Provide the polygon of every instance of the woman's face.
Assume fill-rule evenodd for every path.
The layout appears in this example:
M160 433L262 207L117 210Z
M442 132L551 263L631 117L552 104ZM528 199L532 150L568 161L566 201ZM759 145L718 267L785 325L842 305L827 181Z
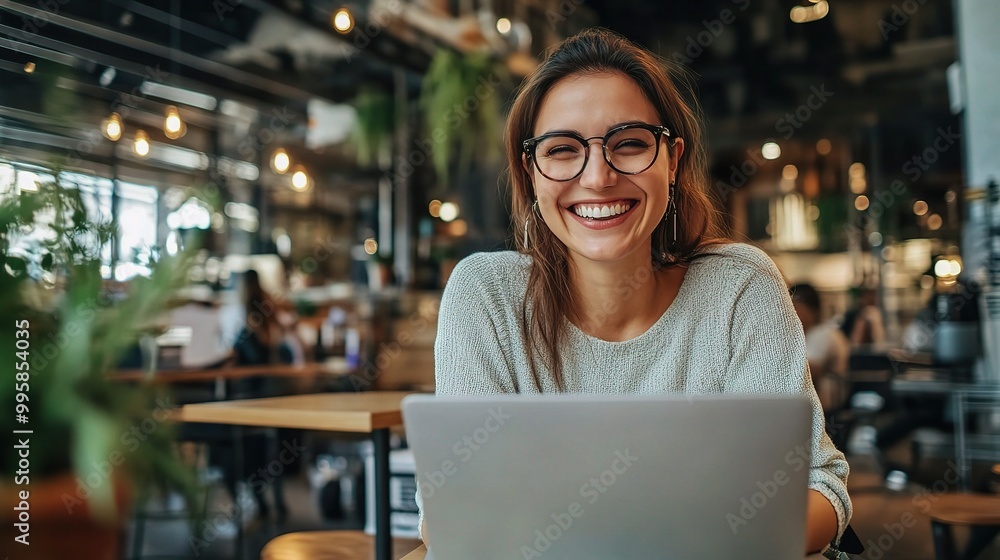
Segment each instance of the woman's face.
M554 131L571 131L590 140L589 157L582 173L574 179L563 182L554 181L543 176L535 165L527 161L540 213L547 226L568 248L572 257L601 262L614 262L638 254L649 257L651 233L663 218L667 208L669 183L676 172L676 162L683 150L683 141L678 138L672 148L665 137L660 138L659 152L652 166L637 175L618 173L604 159L601 139L610 129L625 123L641 123L670 126L670 123L661 123L653 106L630 78L618 73L575 74L556 83L543 98L533 132L533 138ZM535 158L560 157L538 146Z

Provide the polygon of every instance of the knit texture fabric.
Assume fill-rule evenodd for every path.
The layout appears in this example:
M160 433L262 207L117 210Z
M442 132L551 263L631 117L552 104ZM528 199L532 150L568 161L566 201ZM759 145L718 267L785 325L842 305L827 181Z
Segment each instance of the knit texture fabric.
M812 459L808 486L822 493L835 507L839 524L837 542L851 518L852 508L846 485L850 466L825 432L824 415L808 370L804 332L793 308L786 285L773 261L757 247L735 243L708 248L705 255L691 263L675 300L646 332L628 341L610 342L589 336L567 320L560 353L563 365L564 392L618 395L742 393L747 394L804 394L813 403ZM481 395L505 393L551 393L559 391L542 355L535 353L540 385L533 378L527 354L535 351L522 333L521 320L531 258L507 251L471 254L455 267L442 297L435 349L436 393L444 395ZM632 296L631 288L650 276L640 272L621 286L622 299Z

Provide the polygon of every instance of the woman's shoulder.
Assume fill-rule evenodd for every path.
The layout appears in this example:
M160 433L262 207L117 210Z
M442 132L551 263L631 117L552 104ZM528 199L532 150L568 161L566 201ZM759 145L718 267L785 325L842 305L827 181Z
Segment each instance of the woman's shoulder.
M523 295L531 262L530 257L513 251L499 251L495 252L482 252L474 253L462 259L455 267L446 284L449 289L465 292L470 291L484 295L501 295L518 292Z
M744 243L732 242L709 246L699 251L692 264L715 271L725 271L733 279L744 281L757 278L761 275L783 282L783 278L777 266L768 254L758 247Z

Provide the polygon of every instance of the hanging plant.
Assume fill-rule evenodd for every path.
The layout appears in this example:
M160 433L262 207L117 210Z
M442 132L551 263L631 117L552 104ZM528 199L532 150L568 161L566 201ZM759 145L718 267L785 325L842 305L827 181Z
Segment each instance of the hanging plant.
M436 53L424 78L420 103L424 115L425 137L433 141L432 163L441 182L447 184L450 180L454 153L458 155L457 170L459 175L467 174L474 160L484 163L495 163L500 157L500 130L501 126L497 91L494 85L503 77L501 68L485 53L463 54L442 48Z
M357 147L357 158L360 165L369 167L379 163L381 154L390 148L395 125L395 108L394 101L391 95L382 89L366 86L360 89L353 103L357 117L354 133L354 140Z

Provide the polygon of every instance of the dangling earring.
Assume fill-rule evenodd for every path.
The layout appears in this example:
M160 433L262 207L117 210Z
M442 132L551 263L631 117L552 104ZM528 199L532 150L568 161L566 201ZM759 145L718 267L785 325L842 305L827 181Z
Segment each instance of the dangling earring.
M675 253L678 241L677 228L677 213L675 179L672 179L669 188L669 194L668 207L664 215L664 232L661 238L660 249L660 257L661 263L666 263L670 254ZM667 240L667 231L668 227L671 233L670 238L671 239ZM672 223L667 224L668 221Z
M539 201L535 200L528 215L525 220L524 229L524 241L523 246L526 251L529 247L529 233L528 235L529 222L533 214L537 211Z
M673 211L671 212L672 228L672 237L670 245L670 252L672 253L676 252L678 242L677 219L678 208L676 201L676 178L671 182L669 196Z

